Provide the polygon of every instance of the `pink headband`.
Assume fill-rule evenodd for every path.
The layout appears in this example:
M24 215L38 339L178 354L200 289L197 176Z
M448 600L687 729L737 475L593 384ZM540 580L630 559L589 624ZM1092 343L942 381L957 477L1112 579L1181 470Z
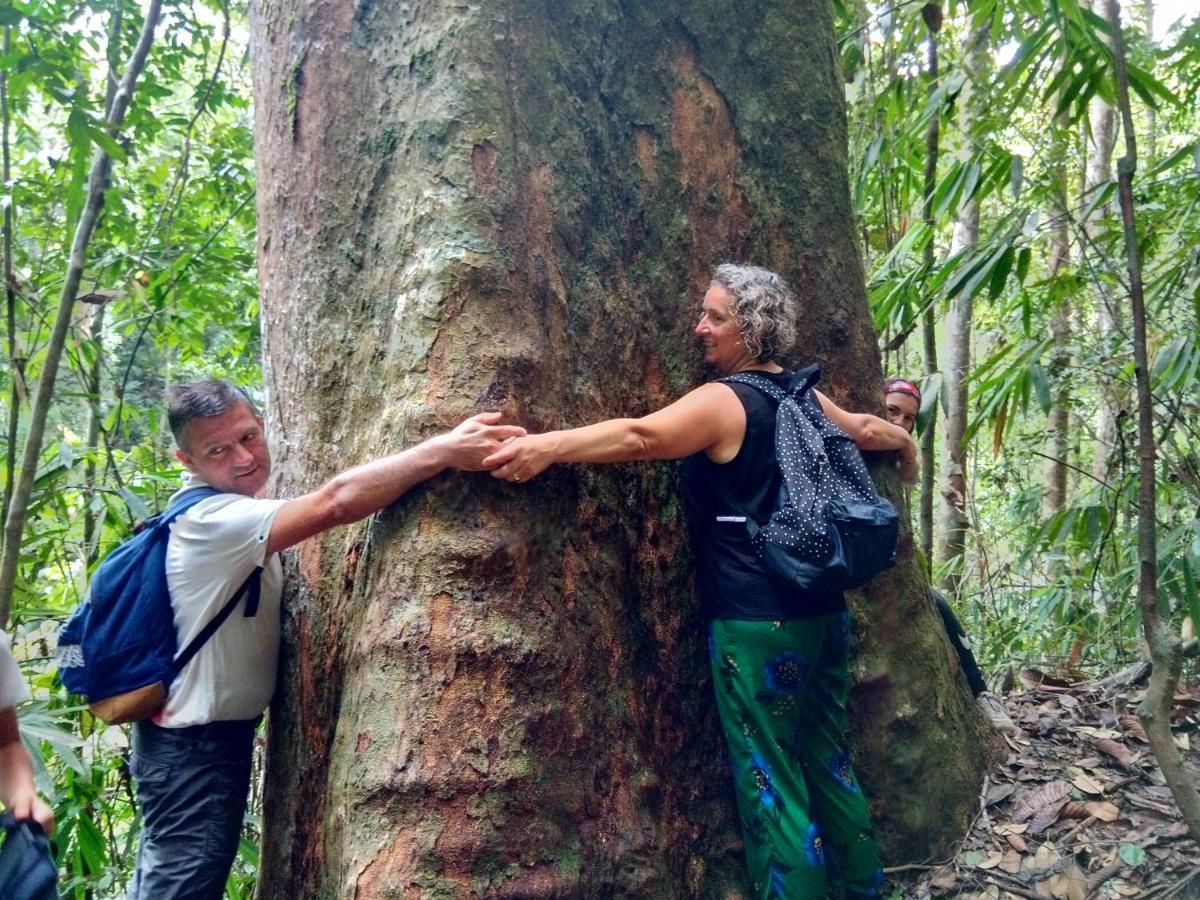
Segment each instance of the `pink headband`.
M920 404L921 398L921 393L919 388L913 383L904 379L890 379L885 384L885 394L898 393L906 394L915 398Z

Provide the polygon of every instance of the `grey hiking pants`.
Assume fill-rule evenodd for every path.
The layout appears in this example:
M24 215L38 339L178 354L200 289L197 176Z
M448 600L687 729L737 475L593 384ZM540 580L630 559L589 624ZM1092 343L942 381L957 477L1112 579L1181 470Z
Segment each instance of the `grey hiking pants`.
M237 850L248 796L254 736L259 719L234 722L219 722L179 729L162 728L147 721L134 723L132 770L144 822L133 876L127 900L220 900Z

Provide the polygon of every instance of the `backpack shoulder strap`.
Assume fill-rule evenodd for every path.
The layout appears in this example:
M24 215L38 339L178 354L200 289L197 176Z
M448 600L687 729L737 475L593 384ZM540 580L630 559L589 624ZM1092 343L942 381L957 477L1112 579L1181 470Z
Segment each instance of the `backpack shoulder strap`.
M789 387L785 389L760 373L753 371L744 371L718 379L719 383L740 383L754 388L779 403L789 396L800 398L818 382L820 377L820 364L814 364L794 372L793 380Z
M211 497L220 495L222 492L214 488L204 485L185 490L174 504L169 506L159 517L156 524L169 524L200 502Z
M248 593L245 614L249 618L257 614L260 599L262 566L258 566L205 626L176 656L172 662L170 681L174 679L216 632L229 616L242 598ZM221 491L206 485L186 490L175 503L162 514L156 523L156 527L169 526L173 521L203 500L219 495Z
M261 590L262 565L254 570L220 610L173 660L171 667L171 682L175 678L224 623L243 596L249 592L246 605L245 617L253 617L257 612Z
M766 395L777 403L781 402L788 396L786 392L769 379L751 372L741 372L719 379L720 383L730 384L734 383L743 384L753 388Z

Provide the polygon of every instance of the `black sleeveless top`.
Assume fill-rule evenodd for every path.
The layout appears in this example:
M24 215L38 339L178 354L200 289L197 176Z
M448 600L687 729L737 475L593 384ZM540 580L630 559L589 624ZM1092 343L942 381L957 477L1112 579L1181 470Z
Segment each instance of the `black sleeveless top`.
M770 517L781 482L775 455L776 402L754 388L736 382L727 385L735 392L746 410L746 434L738 454L726 464L713 463L702 451L682 461L682 484L702 609L712 619L779 620L811 617L839 612L845 608L843 594L809 594L778 586L770 579L750 541L743 516L748 515L761 524ZM786 391L797 373L786 371L779 373L762 373Z

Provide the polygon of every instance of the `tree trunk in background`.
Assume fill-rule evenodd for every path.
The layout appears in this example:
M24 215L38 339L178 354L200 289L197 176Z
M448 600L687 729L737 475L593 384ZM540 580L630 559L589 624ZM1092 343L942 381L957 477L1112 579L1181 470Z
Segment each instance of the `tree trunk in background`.
M935 447L938 405L934 404L920 436L920 463L919 530L922 553L929 568L928 576L932 577L934 534L934 496L936 489L936 454ZM937 178L940 115L932 115L927 126L923 180L923 221L930 234L922 254L926 275L931 274L935 263L935 249L933 201ZM927 66L928 81L927 92L931 102L938 89L939 80L938 61L938 36L942 22L942 10L939 3L924 4L921 11L926 26ZM934 310L931 304L922 315L922 337L925 376L932 376L938 369Z
M13 268L13 243L14 213L11 191L4 205L0 235L0 252L3 256L3 272L5 299L5 337L10 386L6 419L6 430L3 492L0 496L0 523L6 522L9 505L14 491L24 365L17 343L16 307L17 301ZM7 68L0 71L0 176L6 186L11 183L10 118L7 85ZM3 29L2 52L6 58L11 50L11 28L7 26ZM4 542L3 529L0 525L0 549Z
M1117 416L1129 394L1118 379L1110 376L1119 366L1111 365L1098 373L1099 401L1096 414L1096 437L1091 473L1098 481L1107 481L1112 456L1117 444ZM1113 180L1112 159L1116 134L1114 109L1099 97L1094 97L1089 106L1087 148L1088 152L1084 203L1088 202L1098 187ZM1097 289L1096 326L1105 359L1122 360L1127 358L1120 316L1120 307L1107 291ZM1101 257L1093 243L1096 225L1112 218L1112 203L1105 203L1094 211L1087 221L1081 223L1084 235L1081 244L1081 257L1092 256L1094 269L1100 270L1108 266L1109 261Z
M959 599L965 564L963 557L970 523L967 511L967 469L969 448L964 439L969 419L968 390L966 382L971 370L972 298L963 292L952 300L946 322L946 360L943 384L946 403L942 497L941 542L937 558L944 568L943 586L955 599ZM964 162L972 156L973 141L989 59L988 50L989 24L971 28L964 64L969 76L958 101L961 148L960 157ZM956 218L950 252L952 256L976 248L979 239L980 205L976 199L963 204Z
M1107 0L1106 13L1112 28L1118 107L1120 111L1125 152L1118 163L1118 194L1121 213L1130 299L1137 406L1139 471L1138 502L1138 603L1152 667L1150 679L1137 711L1164 780L1194 840L1200 840L1200 794L1172 733L1172 711L1183 659L1181 642L1163 616L1162 598L1158 594L1158 572L1156 496L1157 478L1157 444L1155 440L1145 305L1133 185L1138 159L1130 101L1125 49L1118 0Z
M1065 287L1050 292L1057 299L1052 314L1051 328L1052 348L1049 355L1049 371L1052 396L1052 405L1048 416L1047 429L1051 437L1049 456L1045 467L1043 505L1043 514L1050 516L1062 510L1066 504L1069 469L1067 464L1070 451L1070 403L1071 397L1067 367L1070 361L1071 317L1071 299ZM1051 238L1049 272L1051 279L1057 278L1070 263L1070 204L1068 196L1068 173L1065 163L1060 163L1054 170L1060 200L1055 215ZM1060 151L1055 153L1055 158L1061 160L1067 156L1065 140ZM1066 134L1066 122L1060 122L1060 134Z
M1144 165L1148 168L1157 161L1157 110L1148 104L1140 103L1143 130L1141 152L1144 158ZM1132 17L1137 26L1141 29L1152 46L1157 46L1154 33L1155 27L1155 0L1135 0L1131 5Z
M85 501L83 517L83 537L81 557L86 568L96 556L96 539L97 513L93 508L91 501L95 494L97 466L96 459L100 446L101 423L103 413L101 403L101 386L103 367L103 332L106 306L100 303L92 312L85 338L95 343L94 355L85 375L85 388L87 395L87 426L85 444L89 455L84 466Z
M252 5L258 156L259 243L270 423L280 496L305 492L344 467L402 447L482 409L496 409L536 430L649 411L677 397L701 378L691 332L713 263L749 259L784 272L804 300L802 358L824 363L824 388L847 407L879 409L880 371L849 207L842 95L827 4L755 1L732 16L722 3L523 2L504 6L384 1L359 7L304 1ZM554 468L528 487L499 484L485 475L443 475L368 522L306 542L289 562L284 672L270 727L261 884L262 897L744 897L745 882L726 760L711 700L704 624L698 616L671 464ZM890 861L919 858L948 849L971 816L982 775L979 727L915 568L907 534L902 565L857 606L861 643L855 704L865 785L874 798Z

